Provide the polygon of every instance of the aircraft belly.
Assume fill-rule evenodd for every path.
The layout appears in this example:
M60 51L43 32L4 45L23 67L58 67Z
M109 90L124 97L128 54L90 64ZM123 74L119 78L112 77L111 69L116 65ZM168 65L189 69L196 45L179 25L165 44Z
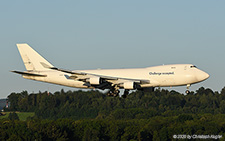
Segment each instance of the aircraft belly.
M89 88L83 84L85 83L81 81L77 81L70 79L66 79L66 78L62 76L60 77L50 78L46 78L46 82L53 83L60 85L68 86L69 87L84 88Z
M168 79L164 79L162 82L162 85L167 86L171 86L175 85L175 81L174 78L166 78Z
M157 86L161 87L165 87L176 86L190 84L190 82L194 82L193 81L191 78L187 79L187 78L180 75L175 75L177 76L158 76L150 77L150 82L151 85L157 87ZM155 82L153 81L151 81L151 80L155 80ZM155 83L156 81L158 83Z

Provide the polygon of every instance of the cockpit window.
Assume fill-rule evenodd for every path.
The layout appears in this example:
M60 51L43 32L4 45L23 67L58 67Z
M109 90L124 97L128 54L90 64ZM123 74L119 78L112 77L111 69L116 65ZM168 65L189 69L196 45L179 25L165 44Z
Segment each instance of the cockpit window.
M197 67L193 65L194 66L190 66L190 68L197 68Z

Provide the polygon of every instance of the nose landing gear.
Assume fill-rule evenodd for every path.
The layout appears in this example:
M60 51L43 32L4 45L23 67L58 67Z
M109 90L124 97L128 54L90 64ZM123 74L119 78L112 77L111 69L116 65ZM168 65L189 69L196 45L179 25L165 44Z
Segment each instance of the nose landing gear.
M190 94L189 88L191 85L192 84L187 84L187 90L185 92L186 94Z

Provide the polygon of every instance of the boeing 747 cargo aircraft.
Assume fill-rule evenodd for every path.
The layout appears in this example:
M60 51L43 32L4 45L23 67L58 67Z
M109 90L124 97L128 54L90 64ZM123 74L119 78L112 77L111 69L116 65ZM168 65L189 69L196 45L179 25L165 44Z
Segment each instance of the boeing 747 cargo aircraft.
M86 70L77 70L71 71L54 67L52 64L51 64L41 56L27 44L17 44L17 46L27 71L12 71L12 72L20 74L24 77L23 78L46 82L61 85L78 88L100 89L102 90L109 89L108 95L111 96L115 96L115 97L119 95L119 89L125 89L122 96L125 97L129 94L129 90L154 90L155 87L164 87L181 86L186 85L187 89L186 93L189 93L189 87L193 84L206 80L210 75L199 69L195 66L191 64L182 64L166 65L143 68L123 69L108 69Z

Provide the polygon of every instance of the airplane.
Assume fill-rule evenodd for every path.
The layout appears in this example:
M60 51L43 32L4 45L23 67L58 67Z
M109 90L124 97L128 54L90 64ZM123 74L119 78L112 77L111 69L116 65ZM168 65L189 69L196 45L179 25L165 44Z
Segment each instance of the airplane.
M120 93L119 89L124 89L123 98L126 98L130 90L134 90L153 91L155 87L163 87L182 86L186 85L187 87L186 94L190 93L189 88L192 84L198 83L205 80L209 78L209 74L199 69L195 65L189 64L180 64L164 65L144 68L122 69L107 69L85 70L74 70L72 71L55 67L40 55L33 49L27 44L17 44L18 49L25 66L26 71L10 71L19 74L21 74L23 78L66 86L71 87L80 88L99 89L103 90L108 89L107 95L117 97Z

